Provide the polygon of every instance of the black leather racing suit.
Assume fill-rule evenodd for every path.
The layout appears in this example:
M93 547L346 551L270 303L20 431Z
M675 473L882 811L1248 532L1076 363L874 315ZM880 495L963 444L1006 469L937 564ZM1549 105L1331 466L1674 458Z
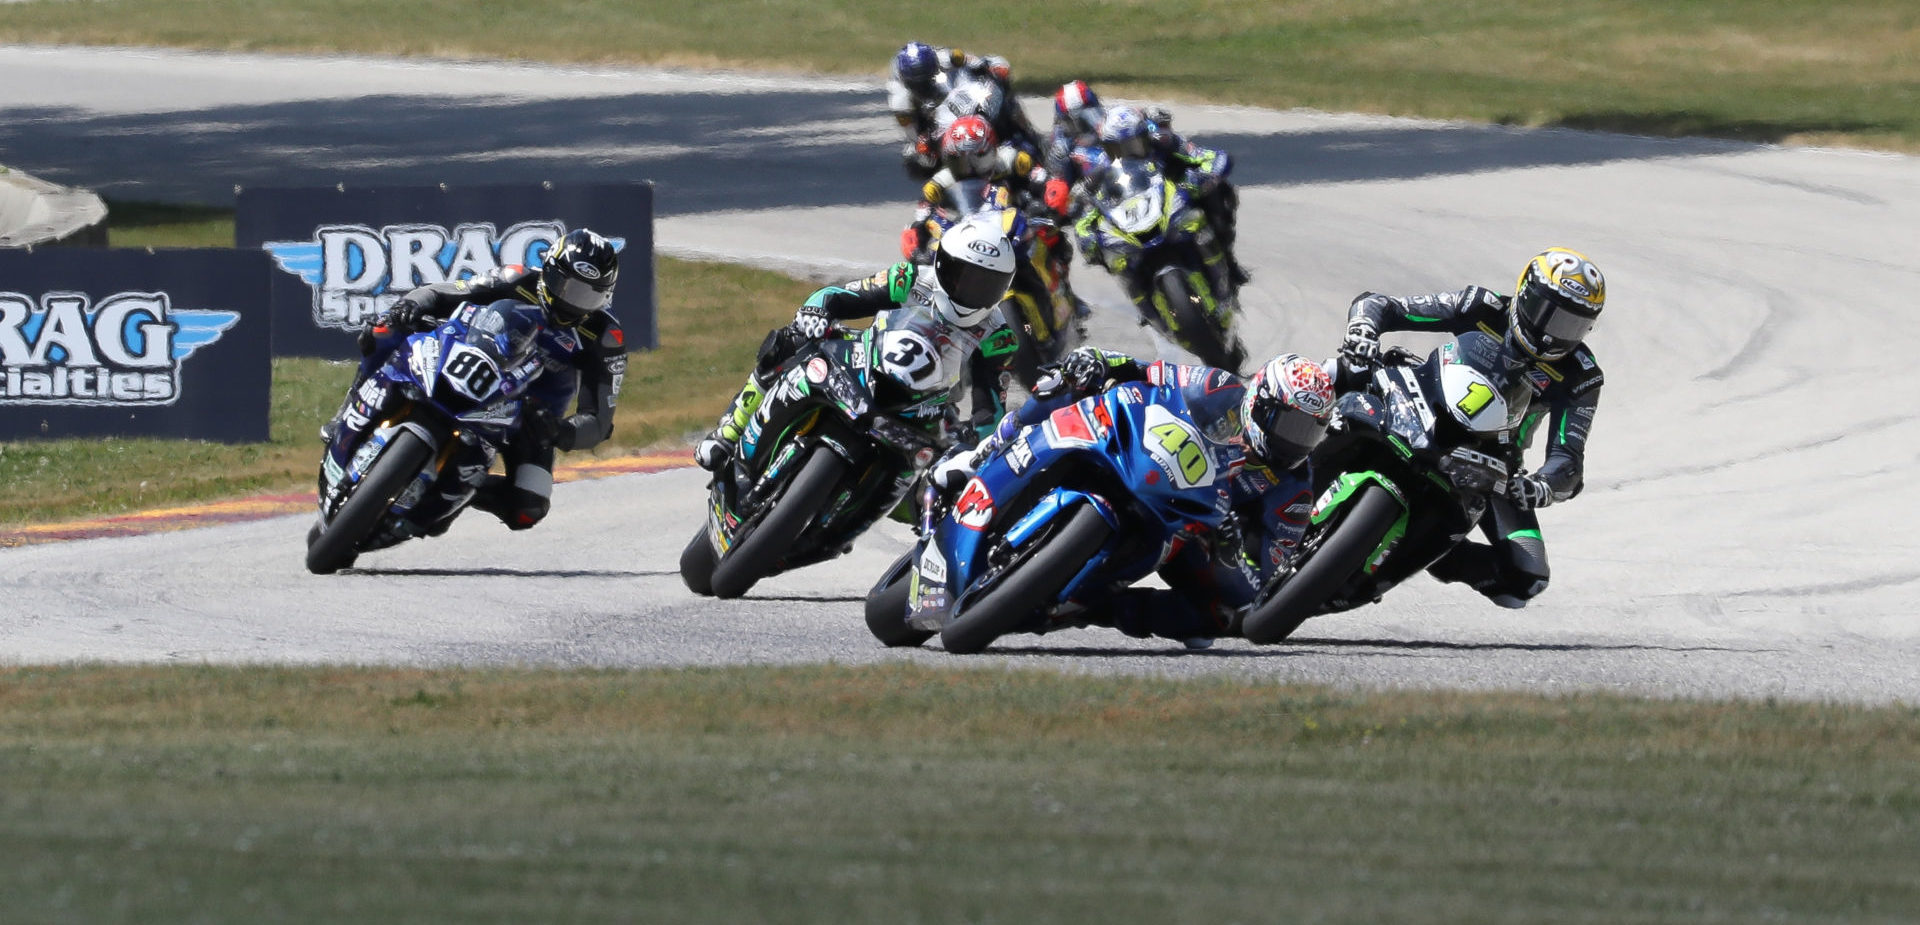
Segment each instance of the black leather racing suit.
M549 510L555 450L587 450L611 436L615 406L627 366L624 336L617 320L607 311L597 311L575 327L560 325L548 314L547 328L536 341L547 368L528 397L531 408L517 436L501 449L508 476L489 476L471 504L500 518L513 530L526 529L541 521ZM539 293L538 271L510 266L473 279L418 287L403 298L420 306L422 318L437 320L450 316L462 303L486 304L512 298L533 305L544 305ZM400 330L383 314L361 336L361 378L379 367L410 331ZM576 413L562 417L571 396Z
M1562 359L1529 363L1522 372L1532 388L1533 400L1520 428L1510 464L1518 465L1523 452L1544 429L1547 459L1533 474L1545 479L1556 503L1576 496L1583 486L1584 456L1603 382L1603 374L1591 350L1583 342ZM1463 582L1504 606L1518 606L1545 590L1550 578L1546 550L1535 511L1522 511L1504 497L1495 497L1480 525L1490 545L1464 542L1429 568L1429 573L1441 581ZM1350 307L1349 324L1365 320L1377 331L1435 331L1456 334L1477 329L1498 339L1507 336L1509 298L1475 285L1460 290L1403 298L1369 292L1357 297Z

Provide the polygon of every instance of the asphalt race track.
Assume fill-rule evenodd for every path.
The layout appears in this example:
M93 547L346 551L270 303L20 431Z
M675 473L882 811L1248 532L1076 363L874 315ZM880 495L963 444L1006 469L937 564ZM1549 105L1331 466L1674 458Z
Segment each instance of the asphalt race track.
M1242 192L1241 257L1257 276L1247 295L1246 337L1255 352L1331 353L1350 297L1365 289L1409 293L1479 282L1506 292L1527 256L1552 243L1586 250L1610 277L1612 305L1592 343L1609 375L1581 497L1542 515L1556 573L1552 589L1526 611L1499 610L1470 592L1417 578L1376 607L1310 622L1289 645L1259 649L1231 640L1199 653L1094 629L1011 639L964 663L1331 683L1920 702L1920 544L1909 522L1920 513L1920 415L1908 408L1920 384L1906 336L1920 318L1920 162L1911 157L1290 112L1181 107L1176 127L1235 154ZM827 278L887 263L913 191L898 171L878 84L706 74L0 47L0 163L118 197L222 203L236 184L657 180L662 251L778 266ZM560 485L549 521L526 535L471 516L444 537L362 557L363 569L321 579L301 568L305 518L0 550L0 660L615 665L954 660L941 651L887 652L866 636L858 605L878 571L907 545L905 529L886 524L841 561L765 582L739 602L696 599L677 579L677 554L700 521L704 481L695 470ZM1132 350L1154 349L1118 308L1118 289L1081 266L1076 282L1101 309L1095 340Z

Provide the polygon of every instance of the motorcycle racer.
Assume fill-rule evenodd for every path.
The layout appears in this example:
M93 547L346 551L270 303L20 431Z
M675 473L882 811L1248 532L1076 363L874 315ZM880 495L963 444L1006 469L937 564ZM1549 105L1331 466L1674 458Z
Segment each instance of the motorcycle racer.
M1134 637L1160 636L1200 648L1230 631L1234 616L1252 602L1260 586L1293 557L1305 529L1312 498L1310 454L1324 436L1335 408L1332 382L1322 365L1295 354L1278 354L1247 380L1223 369L1158 361L1146 363L1124 354L1083 346L1068 355L1051 381L1036 389L1036 398L1003 418L995 432L974 448L951 453L930 471L935 486L950 492L964 486L989 456L1026 428L1086 396L1132 381L1185 388L1189 411L1209 438L1236 448L1239 454L1229 471L1229 513L1213 536L1196 536L1169 552L1159 572L1170 589L1126 588L1088 612L1089 622L1113 626Z
M1348 363L1364 369L1380 358L1379 333L1402 330L1459 333L1477 329L1505 339L1519 374L1529 383L1534 398L1517 432L1512 461L1518 474L1509 481L1506 497L1496 497L1480 525L1488 543L1462 542L1427 570L1439 581L1464 583L1503 607L1519 608L1544 591L1550 581L1546 550L1536 510L1575 497L1583 487L1584 457L1603 381L1602 371L1585 340L1605 305L1605 278L1583 253L1554 246L1531 258L1519 275L1512 297L1478 286L1403 299L1367 291L1353 300L1341 353ZM1546 459L1539 469L1529 474L1516 467L1545 422Z
M982 215L961 220L942 236L929 266L904 261L864 279L815 291L798 310L793 322L766 335L753 372L716 427L695 449L696 464L716 472L730 461L750 418L760 405L773 373L806 342L827 336L834 322L885 315L887 325L915 330L934 346L938 355L897 357L897 365L933 368L951 388L959 386L976 352L996 369L1003 368L1018 344L996 308L1007 293L1015 271L1015 250L997 223ZM980 404L982 383L975 377L975 405Z
M905 44L893 59L888 87L888 106L905 137L902 156L909 169L924 175L937 169L940 127L937 112L963 75L990 82L999 87L1007 100L1011 101L1010 64L1001 56L976 57L956 48L943 48L916 41ZM1004 127L1019 128L1026 124L1017 104L1004 106L1007 120L1019 120ZM1011 133L1003 131L1002 137L1011 137Z
M1047 175L1043 197L1047 206L1060 215L1070 217L1074 211L1073 190L1105 161L1099 142L1100 131L1106 112L1098 97L1085 81L1076 80L1061 86L1054 95L1054 121L1044 155L1044 165Z
M1196 200L1206 214L1227 264L1233 288L1243 285L1251 279L1234 256L1238 198L1229 178L1233 164L1227 152L1198 146L1167 128L1137 108L1124 106L1109 110L1100 128L1100 143L1110 163L1125 158L1147 158L1160 165L1164 172L1195 191Z
M545 368L528 393L520 429L501 451L509 475L489 475L476 493L471 505L495 515L512 530L528 529L544 518L549 511L555 450L587 450L611 436L615 406L627 366L623 332L608 308L618 274L618 255L609 239L584 228L569 232L548 251L539 269L508 266L476 278L422 286L411 291L363 329L358 342L363 358L348 400L368 376L381 367L410 334L435 327L463 303L486 304L509 298L538 307L544 317L534 345ZM330 440L348 406L321 430L323 438ZM562 417L571 403L576 413Z
M908 255L923 253L932 245L933 231L927 227L936 210L948 206L953 189L965 180L975 179L1004 186L1015 198L1013 204L1018 206L1039 201L1046 174L1030 153L1002 141L982 116L968 116L955 121L941 137L940 155L941 167L923 186L908 233L912 240L903 238L902 247Z

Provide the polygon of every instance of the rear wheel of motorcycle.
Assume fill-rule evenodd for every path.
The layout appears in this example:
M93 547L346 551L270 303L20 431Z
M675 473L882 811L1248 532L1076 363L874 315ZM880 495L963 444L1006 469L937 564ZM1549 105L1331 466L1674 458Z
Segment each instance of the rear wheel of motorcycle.
M1156 280L1180 328L1175 338L1204 364L1239 374L1245 359L1244 348L1237 337L1221 326L1207 310L1200 296L1192 291L1177 273L1161 273Z
M1361 570L1403 512L1400 503L1385 488L1370 484L1363 488L1346 515L1308 561L1271 598L1248 613L1242 625L1243 634L1251 643L1268 644L1280 642L1290 636L1305 620L1316 614L1324 603L1350 578Z
M865 615L868 628L874 637L889 647L915 647L921 645L933 636L934 632L917 629L906 624L913 573L914 554L910 552L897 559L866 597Z
M311 534L306 556L306 567L314 574L331 574L352 565L357 557L356 548L380 523L395 501L433 456L433 448L415 433L403 429L390 442L330 522L316 535Z
M700 596L713 596L713 573L716 561L716 555L708 533L709 527L703 525L686 546L680 559L679 571L687 588Z
M952 620L941 632L942 642L949 653L968 654L980 652L1002 635L1024 625L1041 608L1050 603L1111 536L1112 528L1093 507L1083 504L1071 511L1064 526L1050 537L1042 540L1043 547L1026 559L1013 565L1010 572L974 604Z
M821 513L847 471L847 463L831 449L821 446L812 451L770 512L720 560L713 570L711 582L713 596L724 599L737 598L774 570L776 563L789 552L798 538Z

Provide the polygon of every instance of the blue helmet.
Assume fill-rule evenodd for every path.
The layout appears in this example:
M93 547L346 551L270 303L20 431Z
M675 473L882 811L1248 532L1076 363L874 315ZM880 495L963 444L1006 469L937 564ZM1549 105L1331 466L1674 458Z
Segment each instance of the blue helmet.
M1120 106L1109 111L1100 128L1100 143L1111 160L1144 157L1148 152L1152 124L1139 109L1129 106Z
M937 89L936 82L942 71L937 50L932 46L918 41L907 43L896 56L893 63L893 76L912 92L922 96L930 95Z

